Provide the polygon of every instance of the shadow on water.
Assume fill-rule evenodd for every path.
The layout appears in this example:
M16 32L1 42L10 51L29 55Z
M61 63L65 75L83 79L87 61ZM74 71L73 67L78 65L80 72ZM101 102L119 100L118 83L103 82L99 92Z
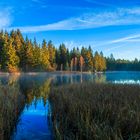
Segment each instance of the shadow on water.
M127 73L123 72L110 72L112 73L84 74L48 74L42 73L34 75L25 74L18 76L14 75L4 76L0 76L0 140L6 140L10 139L15 140L27 139L25 140L38 139L42 140L49 139L53 139L53 133L51 126L51 122L49 118L50 112L50 105L48 100L48 96L52 87L64 84L89 82L98 83L114 82L112 83L138 83L140 80L140 73L130 72Z

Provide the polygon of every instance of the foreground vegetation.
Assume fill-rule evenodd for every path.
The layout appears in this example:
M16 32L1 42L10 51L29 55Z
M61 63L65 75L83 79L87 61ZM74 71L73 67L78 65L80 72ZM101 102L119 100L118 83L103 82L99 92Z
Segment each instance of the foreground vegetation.
M52 89L51 93L49 98L52 106L52 118L55 135L56 139L75 140L94 140L92 139L99 140L129 140L140 139L140 102L139 104L140 98L140 86L136 85L125 85L103 84L95 84L92 83L88 84L81 84L63 86Z
M13 85L8 86L8 85L5 86L0 83L0 140L6 140L10 139L11 133L13 132L14 128L16 125L19 117L24 107L24 96L21 94L20 93L18 89L19 89L17 84L13 86ZM12 84L11 82L10 84Z

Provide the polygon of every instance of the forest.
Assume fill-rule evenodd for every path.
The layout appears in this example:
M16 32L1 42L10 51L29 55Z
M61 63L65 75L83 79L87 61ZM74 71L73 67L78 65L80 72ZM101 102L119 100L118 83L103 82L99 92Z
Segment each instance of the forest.
M55 47L52 41L48 41L47 43L45 39L44 39L41 44L37 43L36 39L32 40L27 37L25 39L23 36L19 29L17 30L12 30L10 33L6 31L1 31L0 34L0 71L7 72L27 72L50 71L54 71L56 70L61 71L65 70L66 71L103 71L107 70L111 71L120 70L140 70L140 62L137 58L133 61L118 59L116 60L113 56L113 54L110 55L110 57L105 57L102 52L97 52L96 50L92 50L91 46L87 47L83 47L79 49L78 47L74 47L73 49L69 50L65 44L63 42L59 47Z

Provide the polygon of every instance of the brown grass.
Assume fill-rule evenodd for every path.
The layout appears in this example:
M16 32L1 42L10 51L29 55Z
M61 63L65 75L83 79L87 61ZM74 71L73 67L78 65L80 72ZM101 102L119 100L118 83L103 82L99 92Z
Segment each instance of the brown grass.
M52 118L54 131L56 139L73 140L131 140L140 139L140 86L136 85L125 85L103 84L95 84L91 83L89 84L79 84L63 86L52 89L49 99L52 106Z
M21 94L20 94L18 85L13 86L11 85L4 86L0 84L0 140L6 140L10 139L10 136L14 128L15 127L18 120L19 115L23 109L24 105L24 96Z

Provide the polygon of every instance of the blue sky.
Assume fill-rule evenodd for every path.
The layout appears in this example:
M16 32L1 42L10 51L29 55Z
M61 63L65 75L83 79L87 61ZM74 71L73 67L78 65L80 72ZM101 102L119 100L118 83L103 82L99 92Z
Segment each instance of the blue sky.
M116 58L134 59L136 57L140 59L140 1L138 0L75 0L15 0L0 0L0 29L5 29L10 30L19 28L25 36L27 35L32 39L36 36L37 41L41 43L42 39L51 40L57 46L64 41L68 48L86 46L91 45L94 51L103 51L106 56L109 56L112 52Z

